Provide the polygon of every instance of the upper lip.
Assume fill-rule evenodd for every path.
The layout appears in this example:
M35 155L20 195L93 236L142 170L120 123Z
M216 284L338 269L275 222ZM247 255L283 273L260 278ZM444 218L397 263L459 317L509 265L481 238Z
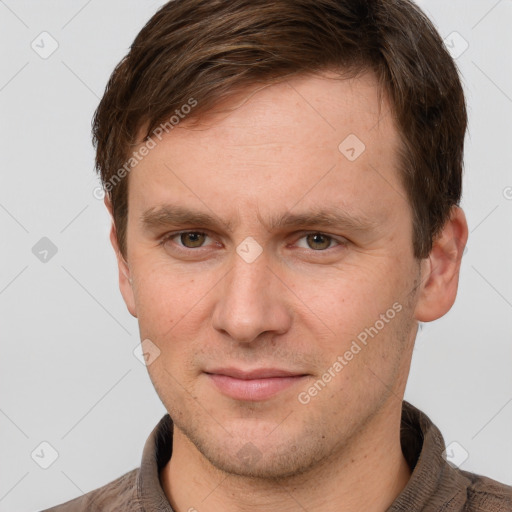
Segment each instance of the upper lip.
M246 380L255 379L259 379L277 377L301 376L306 374L300 372L274 368L261 368L249 370L243 370L231 367L229 368L221 368L205 371L205 373L212 374L216 374L228 376L234 378Z

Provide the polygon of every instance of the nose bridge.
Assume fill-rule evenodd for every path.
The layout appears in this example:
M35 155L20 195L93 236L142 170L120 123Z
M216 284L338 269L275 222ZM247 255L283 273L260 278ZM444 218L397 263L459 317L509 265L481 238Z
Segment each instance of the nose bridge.
M252 341L265 331L283 332L289 327L290 317L286 307L284 294L283 290L278 290L279 282L268 267L268 261L264 255L260 255L254 260L245 260L243 254L234 254L231 268L223 282L213 316L214 327L238 341L247 343Z
M233 258L232 267L228 281L231 288L230 292L234 298L239 294L242 298L256 301L261 300L269 280L269 273L268 264L265 257L261 256L254 261L250 262L246 261L237 255L237 257Z

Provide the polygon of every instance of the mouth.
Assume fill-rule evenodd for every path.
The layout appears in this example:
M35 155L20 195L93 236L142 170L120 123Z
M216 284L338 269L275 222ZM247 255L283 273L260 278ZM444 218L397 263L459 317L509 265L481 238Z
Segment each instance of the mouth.
M205 374L217 389L223 394L235 400L250 401L260 401L268 399L293 386L303 382L308 375L303 373L273 368L263 368L246 371L234 368L224 368L205 371Z

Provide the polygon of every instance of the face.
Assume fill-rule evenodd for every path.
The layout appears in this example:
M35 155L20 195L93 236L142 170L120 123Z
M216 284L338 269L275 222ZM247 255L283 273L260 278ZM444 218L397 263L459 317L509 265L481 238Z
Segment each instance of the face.
M138 317L141 337L158 357L147 367L154 386L179 431L212 466L242 476L279 477L299 473L344 450L391 402L402 396L417 325L415 316L421 273L412 248L412 214L397 172L398 135L385 98L379 106L376 80L370 74L351 80L336 80L330 75L297 78L234 98L229 109L205 119L199 126L184 122L166 135L130 173L126 265L121 262L121 291L132 314Z

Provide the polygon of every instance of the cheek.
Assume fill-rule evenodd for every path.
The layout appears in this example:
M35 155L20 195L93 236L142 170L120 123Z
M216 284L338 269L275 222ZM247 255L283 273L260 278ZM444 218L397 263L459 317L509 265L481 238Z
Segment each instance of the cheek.
M389 260L383 259L373 265L362 267L346 269L324 282L322 293L310 291L320 289L305 285L297 288L297 293L308 307L304 307L299 317L303 327L308 331L309 337L315 340L315 351L322 351L322 359L326 369L331 367L340 357L344 376L337 380L340 386L353 386L355 382L370 384L375 378L369 370L371 368L390 377L395 371L410 329L408 287L412 281L412 276L404 265L399 269Z
M148 337L154 337L160 339L167 333L171 334L179 328L181 324L186 323L189 316L193 314L196 309L200 309L201 301L208 289L207 283L191 274L172 271L168 266L157 265L152 267L140 266L134 278L134 292L141 332Z
M382 258L376 258L363 265L346 265L338 269L334 268L320 279L316 280L309 278L297 280L294 290L304 304L304 315L310 317L311 321L324 325L324 329L329 329L331 333L345 339L347 335L353 335L370 323L373 324L399 297L404 286L396 270Z

